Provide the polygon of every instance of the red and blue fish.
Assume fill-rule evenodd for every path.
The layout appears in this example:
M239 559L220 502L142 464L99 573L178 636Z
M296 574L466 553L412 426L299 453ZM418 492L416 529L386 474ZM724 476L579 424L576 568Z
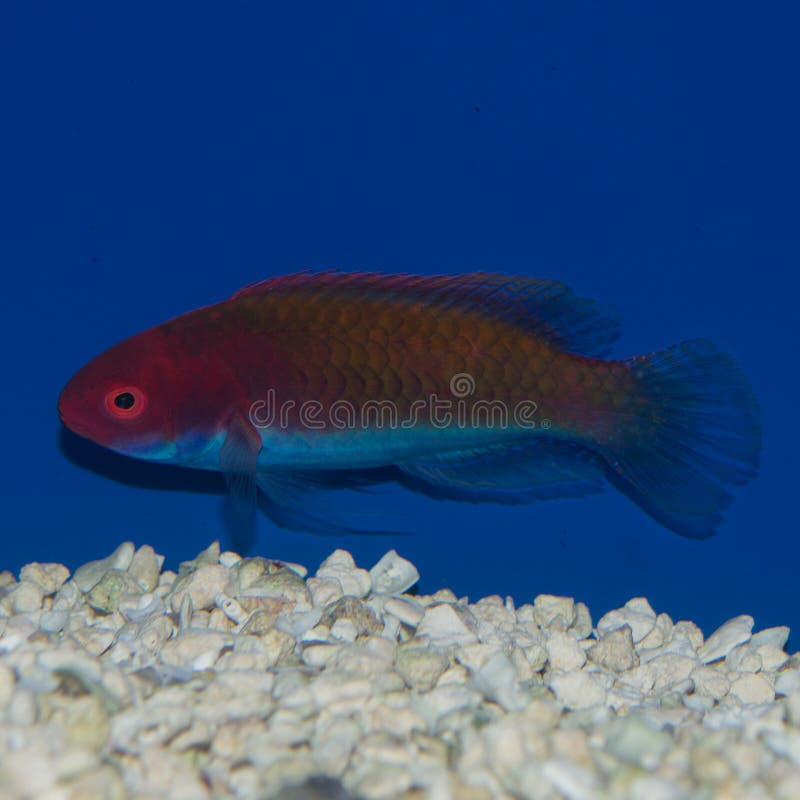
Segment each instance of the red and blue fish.
M670 530L695 539L711 536L731 498L730 489L755 477L760 446L759 410L747 380L735 362L708 340L691 340L651 354L619 360L604 359L618 334L618 318L605 307L577 296L554 281L480 273L427 277L363 273L305 272L252 284L221 303L189 312L125 340L93 359L72 378L58 400L60 417L70 430L106 447L134 457L224 473L242 515L255 508L259 490L270 514L279 525L324 533L353 532L315 503L320 489L359 488L391 478L433 496L508 503L587 494L612 483Z

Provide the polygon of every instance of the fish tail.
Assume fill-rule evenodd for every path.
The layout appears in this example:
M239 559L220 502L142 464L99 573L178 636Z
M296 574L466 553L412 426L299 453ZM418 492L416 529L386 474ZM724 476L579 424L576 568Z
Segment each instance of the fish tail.
M620 436L603 445L609 480L633 499L657 520L680 535L698 539L712 536L732 498L728 488L745 483L756 475L761 439L759 409L746 376L735 361L707 340L691 340L645 356L625 360L634 377L638 402L636 418L627 422Z

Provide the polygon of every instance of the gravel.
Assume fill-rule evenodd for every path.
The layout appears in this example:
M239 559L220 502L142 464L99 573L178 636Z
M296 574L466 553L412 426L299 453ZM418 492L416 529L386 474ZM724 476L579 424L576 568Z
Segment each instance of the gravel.
M17 576L0 572L0 799L75 800L82 798L245 798L373 800L384 798L448 800L629 798L639 800L800 798L800 656L784 653L789 631L783 626L753 633L753 618L742 614L705 638L697 625L656 612L644 598L635 598L593 622L588 607L572 598L542 595L517 608L511 598L487 597L472 603L444 588L429 596L409 594L419 577L415 567L392 550L369 569L359 568L347 551L335 550L312 576L300 565L221 551L217 542L172 573L151 547L124 542L107 557L80 567L72 576L62 564L27 564Z

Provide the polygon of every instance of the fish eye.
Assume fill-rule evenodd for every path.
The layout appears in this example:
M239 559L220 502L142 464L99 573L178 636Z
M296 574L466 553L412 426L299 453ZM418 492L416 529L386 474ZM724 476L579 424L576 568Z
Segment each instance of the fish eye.
M144 393L136 387L130 386L124 386L122 387L117 387L108 392L105 399L105 407L112 417L120 419L129 419L137 417L143 412L146 405L146 401Z
M115 395L113 403L119 408L123 410L129 410L135 405L135 398L133 394L129 392L125 392Z

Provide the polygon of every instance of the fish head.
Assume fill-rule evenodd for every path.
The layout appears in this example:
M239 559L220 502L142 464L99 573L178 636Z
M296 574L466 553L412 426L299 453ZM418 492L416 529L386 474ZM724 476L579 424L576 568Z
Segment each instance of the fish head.
M154 461L173 461L177 453L175 413L176 370L174 360L157 329L134 336L121 342L90 361L73 376L62 391L58 403L59 415L65 426L75 433L98 444L123 454Z

